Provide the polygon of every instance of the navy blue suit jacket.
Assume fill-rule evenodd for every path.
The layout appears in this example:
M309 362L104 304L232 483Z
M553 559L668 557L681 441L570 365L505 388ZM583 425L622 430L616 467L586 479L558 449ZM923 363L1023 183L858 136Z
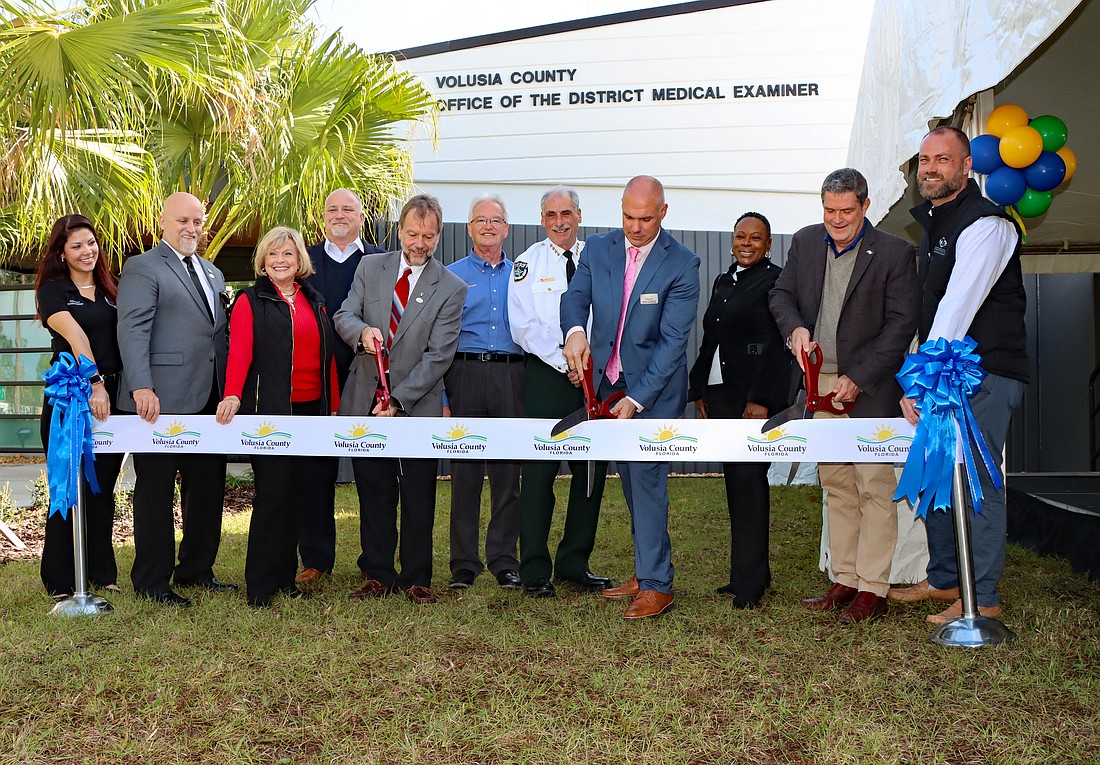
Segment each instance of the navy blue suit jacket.
M620 351L621 365L627 394L644 408L640 416L654 418L682 417L687 401L688 382L687 351L689 335L696 319L700 290L700 258L662 229L635 280L626 314ZM594 385L599 389L615 342L621 309L627 257L625 233L620 229L589 238L574 277L560 303L561 325L564 333L577 326L585 327L591 308L592 328L589 340L594 368Z

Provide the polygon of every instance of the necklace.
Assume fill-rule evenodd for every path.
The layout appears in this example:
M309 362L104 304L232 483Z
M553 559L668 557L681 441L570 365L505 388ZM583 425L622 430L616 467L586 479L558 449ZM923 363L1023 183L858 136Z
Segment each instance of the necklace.
M94 281L93 283L86 285L75 285L80 289L91 289L95 286Z

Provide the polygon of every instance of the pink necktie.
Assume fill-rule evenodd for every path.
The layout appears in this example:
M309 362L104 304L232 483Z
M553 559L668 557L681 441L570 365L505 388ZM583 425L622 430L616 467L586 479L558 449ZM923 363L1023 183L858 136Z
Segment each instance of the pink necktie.
M387 343L387 347L391 346L403 313L407 304L410 288L411 269L406 267L396 284L391 309L391 313Z
M629 257L624 278L622 304L614 349L607 367L607 378L613 384L618 381L620 374L620 345L625 323L625 319L636 275L637 259L640 254L640 249L632 246L628 250Z

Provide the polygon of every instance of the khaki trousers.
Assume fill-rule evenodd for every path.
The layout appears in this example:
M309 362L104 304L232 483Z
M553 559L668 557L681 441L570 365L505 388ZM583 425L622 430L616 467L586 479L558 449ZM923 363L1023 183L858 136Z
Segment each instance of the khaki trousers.
M829 539L832 569L838 583L885 598L890 586L889 577L898 535L896 502L892 499L898 486L893 463L819 463L818 469L821 486L827 492ZM819 380L820 391L827 392L836 384L837 375L821 374ZM848 416L817 412L815 418L835 418Z

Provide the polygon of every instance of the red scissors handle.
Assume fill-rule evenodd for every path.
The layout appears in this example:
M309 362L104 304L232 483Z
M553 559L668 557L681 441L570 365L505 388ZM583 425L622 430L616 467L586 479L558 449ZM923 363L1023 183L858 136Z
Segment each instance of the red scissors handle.
M823 361L819 347L815 344L813 348L808 353L804 347L801 352L805 372L806 392L806 409L810 412L824 411L839 415L846 413L851 409L855 402L840 403L834 401L834 391L821 396L819 389L819 376Z
M375 352L375 358L379 380L379 388L381 392L377 398L382 410L388 409L390 405L390 394L388 386L387 374L388 361L385 355L381 342L376 336L373 340Z
M611 411L612 406L626 395L621 391L615 391L604 401L600 401L596 396L594 388L592 367L582 370L582 387L584 394L586 407L588 411L590 419L615 418Z

